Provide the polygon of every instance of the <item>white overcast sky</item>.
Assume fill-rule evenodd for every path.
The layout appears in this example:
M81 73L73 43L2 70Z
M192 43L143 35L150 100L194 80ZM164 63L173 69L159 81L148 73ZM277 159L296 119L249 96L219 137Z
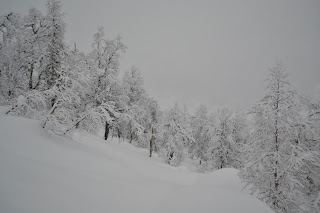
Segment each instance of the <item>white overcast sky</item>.
M268 74L268 68L274 64L277 58L285 63L289 72L294 85L300 93L320 92L320 0L297 1L291 0L214 1L210 1L140 0L63 0L64 10L66 14L67 31L66 40L69 44L77 43L77 47L86 52L90 51L93 35L99 26L103 26L107 36L113 37L118 34L122 35L124 43L129 47L126 54L121 58L121 71L128 70L131 65L135 65L139 67L143 74L145 85L150 95L159 100L160 104L164 107L170 106L176 101L189 104L191 108L199 104L204 104L211 108L218 105L230 105L241 108L250 106L258 101L264 94L265 84L264 80ZM26 14L29 7L36 7L44 12L46 0L1 0L0 14L10 11Z

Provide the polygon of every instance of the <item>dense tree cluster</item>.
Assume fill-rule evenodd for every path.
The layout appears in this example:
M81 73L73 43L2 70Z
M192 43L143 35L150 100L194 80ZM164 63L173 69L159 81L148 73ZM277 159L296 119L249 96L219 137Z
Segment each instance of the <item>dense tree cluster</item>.
M188 157L198 162L198 172L204 172L224 168L235 168L240 170L240 176L256 196L265 202L277 212L316 212L320 210L320 97L302 97L292 88L285 67L279 62L271 69L266 94L261 101L246 111L238 112L228 107L222 107L211 113L205 106L200 105L194 114L189 113L186 106L176 104L172 109L161 111L157 101L150 97L145 90L142 75L138 68L133 66L119 78L120 57L127 49L120 36L111 39L106 37L102 27L93 36L92 51L86 54L77 49L75 44L72 48L65 44L64 37L66 28L61 2L57 0L48 0L46 15L33 7L25 17L13 12L0 16L0 103L12 105L7 115L16 115L41 120L45 129L59 135L69 135L76 130L98 134L99 130L104 130L103 138L117 137L121 140L125 140L140 147L149 149L151 157L154 151L167 163L173 166L179 166Z

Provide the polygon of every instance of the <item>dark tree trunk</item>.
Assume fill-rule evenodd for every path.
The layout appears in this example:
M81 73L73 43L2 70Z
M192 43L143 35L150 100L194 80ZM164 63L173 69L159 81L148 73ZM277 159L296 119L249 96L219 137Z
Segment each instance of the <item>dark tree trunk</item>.
M104 139L107 140L108 139L109 131L109 124L110 123L106 122L105 129L105 134Z
M131 143L133 139L133 133L130 133L130 139L129 143Z
M117 130L119 141L120 143L121 133L119 128L118 127Z
M278 166L278 156L279 150L278 133L278 118L279 102L279 97L277 97L276 104L276 112L275 129L275 137L276 149L277 157L276 155L276 160L275 162L276 166L274 174L275 182L275 190L278 191L279 184L278 179L278 170L277 172ZM280 87L278 82L278 88Z
M170 156L169 160L172 160L174 153L172 150L169 155Z
M276 168L275 169L274 173L275 185L275 189L277 193L279 187L278 172L278 161L279 149L278 132L278 125L279 107L280 99L279 94L280 84L278 79L277 86L276 102L275 111L276 109L275 114L276 118L275 119L275 139L276 151L277 155L275 161ZM274 199L273 204L277 209L278 206L278 202L277 198L272 198Z
M153 128L152 129L152 135L150 141L150 152L149 157L153 156L152 155L152 151L153 147L152 149L153 144L153 140L155 139Z
M33 64L31 64L30 72L29 83L29 89L32 90L33 88Z

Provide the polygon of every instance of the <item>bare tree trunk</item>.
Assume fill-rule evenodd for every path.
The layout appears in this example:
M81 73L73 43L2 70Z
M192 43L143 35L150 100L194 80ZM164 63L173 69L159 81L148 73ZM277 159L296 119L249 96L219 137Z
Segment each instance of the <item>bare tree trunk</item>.
M108 139L109 131L109 124L106 120L105 129L105 134L104 139L107 140Z
M172 150L169 154L169 160L171 161L173 157L174 153Z
M71 130L73 130L71 129L75 126L76 129L79 128L80 122L84 120L85 118L86 120L87 115L85 115L85 116L79 119L75 124L71 126L72 127L68 129L64 134L65 134Z
M276 126L275 136L276 150L276 156L275 156L276 158L275 163L276 167L274 173L275 185L275 189L277 193L278 191L279 186L278 173L278 150L279 152L278 143L278 125L277 127L278 122L278 118L276 118L275 126ZM277 198L273 198L273 204L277 209L278 207L278 202Z
M153 156L152 155L152 151L153 141L155 138L154 131L152 127L152 135L150 141L150 152L149 157Z
M47 123L49 120L49 116L52 115L58 106L58 104L59 100L56 100L53 104L51 110L50 109L49 115L43 125L43 128L45 128Z
M277 154L276 158L276 162L274 163L276 163L276 167L274 175L275 179L275 188L277 192L278 190L278 185L279 185L277 177L278 176L277 172L278 162L278 150L279 152L278 143L278 131L277 122L277 118L276 121L276 130L275 134L276 150Z
M133 133L130 133L130 139L129 143L131 143L133 139Z
M130 139L129 143L131 144L131 143L133 139L132 125L131 120L129 123L130 135Z
M275 185L275 189L277 193L279 187L278 172L278 161L279 149L278 132L278 123L279 101L279 92L280 84L278 79L277 86L276 106L275 110L276 108L275 132L275 137L276 153L276 157L275 161L276 167L274 173ZM278 200L274 200L273 204L274 204L275 207L278 207Z
M6 112L6 116L7 115L13 110L17 107L18 107L18 105L14 105L16 106L13 106L10 110Z
M119 141L120 144L121 134L120 129L118 127L117 129L117 130Z
M29 85L29 90L32 90L33 88L33 64L32 62L30 70Z

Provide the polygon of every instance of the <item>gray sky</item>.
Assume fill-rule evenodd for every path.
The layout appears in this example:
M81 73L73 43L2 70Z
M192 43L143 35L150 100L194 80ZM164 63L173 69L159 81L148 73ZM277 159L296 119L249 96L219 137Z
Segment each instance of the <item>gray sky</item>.
M135 0L88 0L63 0L64 10L68 27L66 39L69 44L76 42L80 50L90 51L93 35L99 26L103 26L107 36L113 37L120 33L128 49L121 62L121 71L128 70L131 65L135 65L139 67L143 74L145 85L150 95L158 99L163 107L171 106L176 101L189 104L191 108L202 103L213 109L215 105L230 105L242 108L255 103L264 95L265 84L264 80L268 74L267 69L274 64L277 58L281 59L286 65L296 89L301 93L320 92L320 1L267 0L263 1L211 1ZM13 11L26 14L29 7L35 7L44 11L45 5L45 0L1 0L0 13Z

